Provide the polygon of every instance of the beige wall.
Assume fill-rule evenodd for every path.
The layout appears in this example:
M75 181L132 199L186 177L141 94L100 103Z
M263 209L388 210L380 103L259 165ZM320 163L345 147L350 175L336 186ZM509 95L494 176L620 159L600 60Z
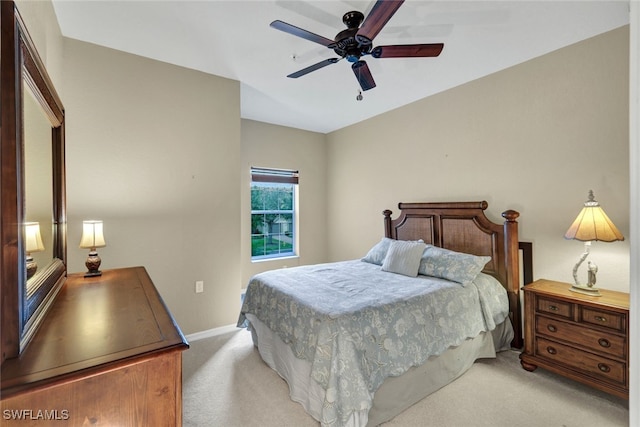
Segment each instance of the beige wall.
M236 322L238 312L240 281L240 193L240 115L238 82L74 40L65 39L63 92L67 115L67 170L69 271L83 271L86 250L78 248L82 219L103 219L107 246L99 250L105 269L140 265L145 266L165 301L186 334ZM204 280L204 293L195 294L194 285L197 280Z
M629 104L628 89L629 27L618 29L338 131L328 134L328 213L329 259L336 260L360 257L383 235L382 210L389 208L397 212L397 202L475 200L489 201L488 217L500 221L500 213L508 208L520 211L520 238L534 243L534 277L572 281L571 270L584 248L581 242L564 240L563 235L578 213L590 189L624 235L629 236ZM600 266L598 285L605 288L629 291L629 246L627 242L593 243L590 259Z
M326 179L326 151L325 136L321 134L249 120L242 120L241 215L241 241L242 285L243 289L252 275L271 269L326 262ZM250 166L299 170L298 211L299 215L298 232L299 241L297 257L255 262L251 262L250 221Z

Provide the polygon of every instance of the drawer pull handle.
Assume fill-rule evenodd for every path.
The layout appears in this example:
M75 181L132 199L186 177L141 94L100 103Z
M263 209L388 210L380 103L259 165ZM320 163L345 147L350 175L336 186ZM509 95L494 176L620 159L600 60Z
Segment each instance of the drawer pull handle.
M599 363L598 366L599 370L602 372L606 373L610 372L611 368L607 365L603 363Z
M549 324L548 326L547 324L547 329L551 332L557 332L557 327L555 325Z
M599 345L603 346L602 347L608 348L612 345L611 344L608 340L604 338L600 338L598 341Z
M548 308L551 311L557 311L559 310L557 306L553 305L549 305Z
M608 320L604 317L600 316L595 316L594 319L599 322L606 323L607 321Z
M555 355L557 352L555 348L550 346L549 345L546 349L549 354Z

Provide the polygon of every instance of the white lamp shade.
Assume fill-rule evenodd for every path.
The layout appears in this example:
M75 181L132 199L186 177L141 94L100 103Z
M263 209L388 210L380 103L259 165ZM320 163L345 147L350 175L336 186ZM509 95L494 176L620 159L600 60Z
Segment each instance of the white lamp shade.
M27 222L24 224L25 228L25 250L27 253L43 251L45 248L42 239L39 224L38 222Z
M624 240L623 236L606 214L597 201L594 201L593 192L590 192L588 201L584 203L584 207L565 234L565 239L573 239L583 241L598 241L611 242Z
M83 221L83 231L80 244L80 248L88 248L93 249L106 246L104 238L103 229L103 222L98 220L90 220L86 221Z

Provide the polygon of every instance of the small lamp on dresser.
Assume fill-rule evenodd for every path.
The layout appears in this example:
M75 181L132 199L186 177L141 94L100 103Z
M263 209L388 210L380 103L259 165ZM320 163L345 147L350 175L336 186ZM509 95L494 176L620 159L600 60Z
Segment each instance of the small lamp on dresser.
M585 248L583 253L573 269L574 285L569 289L572 291L593 296L599 296L601 295L598 289L595 285L596 281L596 275L598 267L590 261L588 261L588 278L586 284L580 284L577 274L578 269L589 254L589 249L592 241L602 241L607 242L620 241L625 240L623 236L606 214L594 197L593 191L589 190L589 197L581 211L565 234L564 238L579 240L584 242Z
M24 222L25 232L25 242L26 262L27 279L31 278L37 270L37 265L30 253L43 251L45 248L42 240L39 223L37 222Z
M99 276L103 273L99 269L101 263L101 259L96 250L97 248L106 246L103 231L103 222L99 220L88 220L83 222L83 231L80 244L80 248L88 248L90 251L85 264L88 270L83 277L92 277Z

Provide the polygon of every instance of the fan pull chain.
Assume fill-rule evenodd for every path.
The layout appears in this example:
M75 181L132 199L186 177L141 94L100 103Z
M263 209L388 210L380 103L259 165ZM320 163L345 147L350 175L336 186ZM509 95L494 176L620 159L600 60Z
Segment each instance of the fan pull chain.
M359 92L357 96L356 95L356 100L358 101L362 101L363 99L362 91L360 89ZM358 81L360 85L361 77L361 73L360 68L362 67L358 67Z

